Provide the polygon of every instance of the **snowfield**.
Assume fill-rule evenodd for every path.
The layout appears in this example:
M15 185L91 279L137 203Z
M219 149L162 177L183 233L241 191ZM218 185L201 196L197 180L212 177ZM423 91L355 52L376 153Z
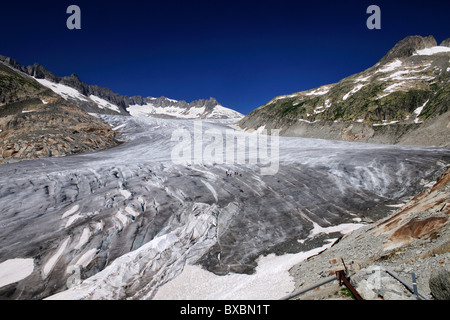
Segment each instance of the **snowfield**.
M450 48L445 46L434 46L434 47L422 49L423 50L417 50L415 53L415 55L434 55L434 54L450 52Z
M157 115L163 115L173 117L180 119L197 119L201 117L214 119L226 117L227 118L239 118L243 116L241 114L231 109L224 107L220 105L216 105L213 109L208 115L206 107L193 107L188 109L174 106L160 107L156 107L153 103L149 103L145 105L130 105L127 110L132 116L139 117L151 117ZM168 100L173 102L177 102L176 100L168 99Z
M69 98L76 99L84 101L88 101L87 97L79 92L79 91L75 89L65 85L57 83L55 83L46 79L39 79L35 78L36 82L37 81L44 86L50 89L61 96L65 99L68 100Z
M124 143L113 149L67 157L41 159L0 166L0 298L14 299L279 299L294 288L287 270L303 259L324 249L343 234L386 215L392 205L401 202L419 191L421 181L433 181L450 160L449 149L376 145L259 135L264 131L249 133L233 129L237 120L177 120L136 117L99 115L121 134ZM177 164L173 161L174 150L184 151L188 156L185 162ZM261 169L274 164L274 174L264 175ZM270 161L262 161L263 151L268 152ZM180 139L174 139L174 132L183 133ZM254 147L255 143L259 146L266 144L268 150Z

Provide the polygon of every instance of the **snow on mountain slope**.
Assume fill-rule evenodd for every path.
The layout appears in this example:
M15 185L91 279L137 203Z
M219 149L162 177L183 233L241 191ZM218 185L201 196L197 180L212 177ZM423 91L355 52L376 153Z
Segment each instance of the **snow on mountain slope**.
M141 117L165 116L183 119L212 119L241 118L244 116L238 112L228 108L226 108L217 103L213 106L208 106L204 104L196 104L193 106L182 104L181 107L179 102L171 99L167 99L171 104L167 106L158 106L153 103L148 103L144 105L131 105L126 109L132 116Z
M216 105L210 114L208 118L214 118L212 119L221 118L228 118L232 119L237 118L243 118L244 115L238 112L228 108L226 108L220 105Z
M158 117L165 116L182 119L210 119L241 118L244 116L238 112L220 105L215 99L194 101L190 104L167 98L152 98L153 102L142 105L137 104L129 105L127 109L130 115L137 117ZM75 102L90 103L94 103L97 108L101 110L109 110L121 114L119 106L95 95L85 96L77 90L69 86L51 81L46 79L38 79L34 79L61 96L65 99Z
M102 109L106 108L114 111L118 113L120 113L119 107L101 98L94 95L90 95L89 98L95 102L98 106L98 107Z
M130 105L127 110L132 116L139 117L150 117L153 115L164 115L176 117L181 118L196 118L199 114L203 114L205 111L205 107L199 108L193 108L189 110L182 108L172 106L170 107L155 107L154 104L149 103L145 105Z
M434 46L434 47L422 49L423 50L417 50L415 54L413 55L431 55L439 53L448 52L450 52L450 47L442 46Z
M50 89L61 96L66 100L72 99L76 99L86 101L88 101L88 97L85 96L75 89L65 85L57 83L44 79L39 79L35 78L35 80L39 82L41 84Z
M101 98L94 95L91 95L88 97L84 95L77 90L73 88L66 85L60 83L56 83L46 79L39 79L35 78L36 81L55 92L66 100L77 103L90 103L95 105L99 110L107 109L120 114L120 111L119 107Z

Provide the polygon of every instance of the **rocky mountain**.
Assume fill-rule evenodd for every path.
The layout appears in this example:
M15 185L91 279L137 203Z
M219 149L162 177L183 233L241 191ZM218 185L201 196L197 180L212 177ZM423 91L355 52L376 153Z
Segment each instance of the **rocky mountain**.
M424 145L449 146L450 124L450 113L448 109L450 102L450 39L445 40L438 46L434 37L410 36L401 41L392 49L374 66L360 73L348 77L337 83L327 85L314 89L277 97L255 110L239 122L239 126L245 130L280 129L282 135L338 140L410 145Z
M74 103L86 112L95 113L117 115L117 114L128 115L160 117L191 119L205 119L209 118L216 119L241 118L244 116L233 110L223 107L214 97L207 100L200 99L189 103L185 101L179 101L163 97L158 98L137 96L124 96L113 92L112 90L95 85L87 85L75 74L63 77L57 77L52 73L38 63L25 67L13 59L0 55L0 61L13 68L34 77L38 82L62 96L64 98Z
M109 125L101 120L86 113L70 102L64 99L27 75L0 63L0 163L44 157L61 156L106 149L120 144L115 138L116 134Z

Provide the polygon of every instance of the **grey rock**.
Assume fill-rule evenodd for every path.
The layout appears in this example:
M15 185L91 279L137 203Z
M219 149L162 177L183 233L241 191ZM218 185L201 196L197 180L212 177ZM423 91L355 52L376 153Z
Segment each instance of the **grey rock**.
M448 38L443 41L441 41L443 42L439 45L442 46L450 47L450 38Z
M430 289L432 294L436 299L441 300L450 300L450 271L444 267L436 269L432 272L429 282Z
M37 63L33 64L33 65L26 67L26 73L38 79L46 79L57 82L58 78L56 76L41 65ZM15 68L17 69L17 65Z
M411 299L411 294L408 293L400 283L390 276L379 266L372 266L361 272L362 274L358 280L357 279L356 289L363 299L368 300L375 300L381 298L387 300L407 300Z

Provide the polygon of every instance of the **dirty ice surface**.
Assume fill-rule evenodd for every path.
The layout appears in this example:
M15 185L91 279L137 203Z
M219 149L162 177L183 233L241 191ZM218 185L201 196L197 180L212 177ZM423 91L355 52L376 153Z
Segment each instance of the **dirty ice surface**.
M0 299L150 299L183 298L171 288L174 283L202 299L215 298L272 299L286 295L293 287L287 271L292 265L330 244L330 239L335 239L354 228L382 217L392 210L390 206L403 202L436 178L450 160L449 149L378 145L283 137L270 137L234 130L234 120L209 120L205 121L157 119L119 116L100 116L122 135L123 144L109 150L61 158L38 159L0 166ZM280 287L268 296L264 284L271 279L279 279ZM230 293L213 289L223 285L249 288ZM239 148L242 138L247 145L256 143L269 148ZM273 175L263 175L261 168L270 166L274 169ZM279 150L272 149L276 144L279 140Z

